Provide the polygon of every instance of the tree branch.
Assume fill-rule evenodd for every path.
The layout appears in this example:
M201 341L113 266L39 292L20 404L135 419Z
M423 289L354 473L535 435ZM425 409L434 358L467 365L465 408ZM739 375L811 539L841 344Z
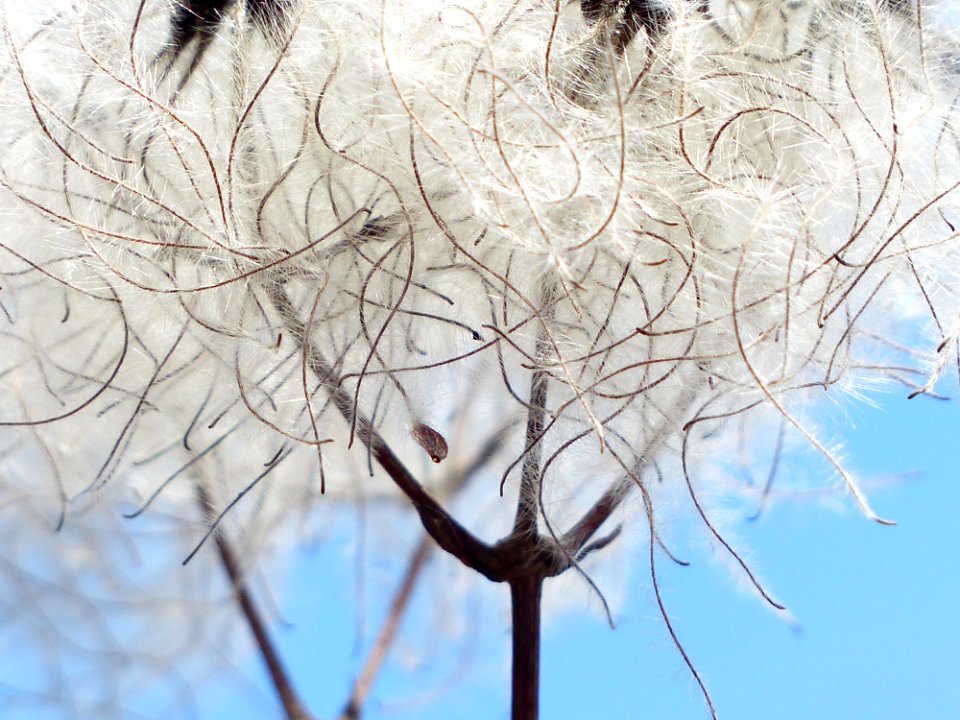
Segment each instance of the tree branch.
M222 532L217 532L215 536L216 547L223 567L229 579L235 599L253 635L259 651L277 695L283 707L287 720L312 720L312 716L308 713L295 690L281 659L269 636L266 626L245 586L243 577L232 549ZM208 522L213 522L216 517L215 509L206 490L198 483L196 489L198 501Z
M336 372L309 338L305 326L284 292L278 288L271 291L272 301L294 339L303 349L304 361L324 386L332 401L348 424L355 422L357 436L370 451L372 456L410 501L418 513L425 529L440 547L457 558L464 564L494 581L501 581L503 576L492 548L478 539L451 516L434 498L429 495L394 453L367 417L355 407L352 397L339 384Z
M606 491L569 531L565 533L561 540L562 547L572 556L577 556L599 529L619 506L635 484L630 478L623 478L620 482L614 483Z
M541 445L548 388L548 374L540 369L533 371L527 417L525 449L516 513L513 529L513 536L528 535L535 535L539 510L539 497ZM546 349L545 333L540 331L537 343L537 356L542 357Z
M350 697L340 715L340 720L359 720L368 694L393 642L421 571L424 566L432 548L432 540L423 536L409 562L400 585L395 594L390 606L387 617L370 654L354 684Z

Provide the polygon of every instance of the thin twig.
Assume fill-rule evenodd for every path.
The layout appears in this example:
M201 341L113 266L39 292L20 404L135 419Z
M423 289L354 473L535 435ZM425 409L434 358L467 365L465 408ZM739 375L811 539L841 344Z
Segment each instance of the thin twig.
M408 606L420 574L433 547L431 537L423 536L408 564L399 587L391 603L386 620L375 642L372 650L354 684L349 699L341 713L339 720L359 720L364 704L398 631L403 616Z
M605 522L620 505L635 483L629 478L624 478L620 482L613 484L562 538L562 546L572 555L577 555Z
M266 626L246 588L239 564L228 541L222 532L218 532L215 537L216 544L221 563L229 579L235 599L254 637L260 654L285 713L286 720L312 720L312 716L308 713L294 688L284 665L268 633ZM196 487L196 494L204 515L208 522L213 522L217 514L210 498L205 489L198 483Z
M389 611L375 643L358 677L355 681L349 698L338 720L358 720L362 716L363 708L375 680L396 637L402 618L408 607L415 587L420 579L430 553L434 546L430 536L425 534L408 563L407 568L391 602ZM443 484L446 496L456 495L473 476L483 468L503 444L504 432L513 423L508 423L502 430L492 434L477 453L473 461L461 471L452 473Z
M513 536L535 535L539 510L542 437L544 433L544 423L547 399L549 374L543 369L535 369L532 374L530 396L527 412L527 421L525 446L516 514L513 529ZM543 361L548 355L550 348L548 335L549 331L545 324L553 315L553 293L548 287L542 291L542 302L541 307L545 308L537 336L535 356L538 361Z
M283 291L278 288L271 291L271 298L296 343L302 344L306 361L314 375L321 381L334 404L347 423L356 426L356 435L369 450L373 457L415 507L426 530L441 548L458 558L462 563L494 581L503 580L503 572L491 547L479 540L450 515L418 482L395 454L366 416L356 407L352 396L339 385L337 373L311 341L307 329L299 318L297 312Z

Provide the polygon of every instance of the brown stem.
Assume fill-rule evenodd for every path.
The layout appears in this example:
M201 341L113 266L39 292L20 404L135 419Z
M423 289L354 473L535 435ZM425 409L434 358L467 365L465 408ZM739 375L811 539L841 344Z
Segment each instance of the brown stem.
M335 406L347 423L356 426L356 435L370 451L372 456L414 506L425 529L441 548L460 560L465 565L496 581L503 580L502 570L490 547L478 539L450 515L419 483L395 454L371 422L354 404L353 397L340 386L338 375L319 349L311 342L308 331L286 294L280 289L274 289L270 297L295 340L303 349L304 361L312 372L323 384Z
M536 537L540 495L542 442L548 392L548 373L541 369L535 369L531 377L530 397L527 409L527 421L525 446L518 499L513 532L513 536L530 535ZM535 356L539 361L548 358L550 349L548 321L553 319L555 288L548 283L541 291L541 306L544 310L541 315L541 326L538 331Z
M527 415L526 442L515 523L511 533L493 546L484 543L462 526L424 489L393 452L368 418L355 406L353 397L341 387L336 371L311 340L310 333L284 291L278 287L270 294L273 304L303 352L303 363L319 380L343 418L356 429L356 435L415 508L427 532L441 548L494 582L507 582L511 589L513 640L512 720L537 720L539 712L540 623L542 586L545 578L554 576L573 566L569 551L563 552L554 537L540 536L538 525L541 472L541 448L548 395L549 374L540 370L533 371ZM341 720L354 720L360 716L363 701L388 648L412 589L413 580L408 577L394 602L387 622L341 716ZM612 487L560 542L575 552L580 551L619 505L626 490L621 483ZM545 320L537 340L537 357L548 356L549 329ZM543 289L544 307L551 307L552 287ZM595 543L596 548L604 546L616 534ZM489 454L482 453L484 463Z
M362 715L364 705L374 682L393 643L403 616L407 609L415 587L422 574L422 570L434 546L430 535L424 535L409 562L400 585L394 595L388 614L370 654L353 686L350 696L337 720L358 720ZM456 495L475 474L485 466L502 444L505 427L490 436L481 448L472 462L460 471L454 471L443 484L447 496Z
M284 710L287 720L312 720L312 716L308 713L294 688L281 659L269 635L265 624L244 584L243 576L236 558L228 541L222 533L216 533L215 540L221 563L230 581L234 596L252 633L275 690ZM213 505L205 489L198 484L196 488L198 500L208 521L212 522L216 516Z
M549 375L541 369L535 369L531 378L529 403L527 409L526 442L513 530L509 538L496 547L503 556L511 556L513 569L507 578L511 591L512 629L513 654L512 659L512 720L536 720L539 716L539 682L541 603L543 579L555 571L555 547L538 532L542 481L542 441L548 396ZM536 356L539 361L549 356L549 321L553 319L555 287L547 282L541 289L541 326L537 335Z
M531 394L527 420L526 437L526 452L522 466L521 479L515 519L513 530L513 535L530 534L535 533L539 511L539 494L542 438L548 385L547 373L537 369L533 374L531 382Z
M576 556L599 529L620 505L634 485L628 477L620 482L611 485L607 490L568 532L562 538L562 545L571 555Z
M539 713L540 612L543 577L532 572L519 575L510 581L512 612L513 653L512 658L512 703L511 720L537 720Z
M340 720L357 720L361 717L363 706L375 679L385 659L398 630L402 618L417 582L418 577L428 557L433 546L431 539L425 535L420 542L406 569L403 579L393 599L384 624L378 636L370 655L355 682L349 699L340 716Z

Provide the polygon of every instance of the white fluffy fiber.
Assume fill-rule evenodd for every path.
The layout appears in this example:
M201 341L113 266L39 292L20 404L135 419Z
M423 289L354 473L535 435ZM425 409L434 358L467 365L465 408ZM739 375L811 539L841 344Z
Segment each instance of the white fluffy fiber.
M607 35L618 17L590 25L577 2L534 0L333 0L278 3L286 19L263 25L244 3L229 4L203 52L196 38L177 55L170 48L173 1L95 1L37 10L22 2L6 2L0 94L0 326L0 449L4 512L37 515L39 522L2 523L4 552L17 566L19 551L58 523L78 529L112 503L192 520L182 550L198 541L206 521L195 511L194 488L203 484L220 510L267 469L275 468L225 518L251 554L289 541L291 517L317 502L393 492L386 478L368 475L366 452L305 363L296 322L415 474L440 486L498 432L507 438L481 493L505 518L476 529L491 536L512 520L512 503L497 499L501 472L516 486L531 368L549 371L548 430L543 438L545 514L559 526L624 475L642 483L683 485L681 450L690 469L722 449L728 417L781 417L817 447L795 411L814 391L855 391L872 378L891 378L923 388L929 378L882 367L896 356L897 328L922 318L932 341L925 369L938 373L957 357L958 168L956 48L939 33L931 7L869 0L720 0L660 3L673 16L656 34L641 29L620 55ZM415 439L421 423L445 436L450 456L435 468ZM53 554L64 569L97 562ZM319 499L318 447L330 500Z

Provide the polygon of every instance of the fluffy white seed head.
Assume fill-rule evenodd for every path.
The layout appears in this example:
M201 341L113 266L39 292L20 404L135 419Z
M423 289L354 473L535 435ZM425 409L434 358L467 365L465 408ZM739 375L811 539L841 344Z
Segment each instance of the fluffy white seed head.
M356 425L367 417L410 467L440 494L493 438L503 437L483 491L492 507L477 530L492 537L510 525L513 504L499 499L499 481L514 494L525 452L524 425L532 371L548 376L546 431L538 439L545 520L559 527L624 478L657 499L660 484L680 485L725 447L736 420L776 416L833 461L797 412L822 389L854 393L872 378L892 378L929 391L927 380L890 367L901 327L922 322L934 349L918 364L935 377L956 358L958 242L955 43L940 33L925 3L819 0L726 0L644 3L650 23L635 19L631 3L593 18L580 4L516 0L230 3L206 17L196 3L85 1L38 10L7 2L0 83L0 306L4 341L0 372L2 475L9 495L54 525L84 522L84 510L105 494L135 509L193 517L193 543L209 521L193 511L199 485L219 511L253 483L255 500L242 499L225 515L251 556L291 537L291 520L319 500L321 467L330 502L395 493L369 459ZM331 387L352 399L354 415L345 417Z

